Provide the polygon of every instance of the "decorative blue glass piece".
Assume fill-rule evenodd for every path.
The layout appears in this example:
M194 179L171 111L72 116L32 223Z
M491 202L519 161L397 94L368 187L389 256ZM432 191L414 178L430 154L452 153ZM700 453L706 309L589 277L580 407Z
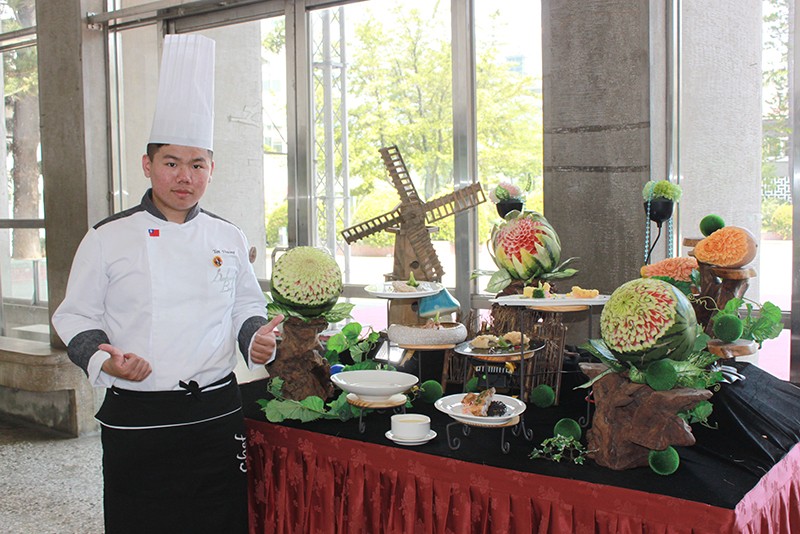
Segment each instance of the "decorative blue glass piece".
M442 315L460 311L460 303L450 294L445 287L440 292L434 295L420 298L418 309L418 315L425 318L434 317L438 314Z

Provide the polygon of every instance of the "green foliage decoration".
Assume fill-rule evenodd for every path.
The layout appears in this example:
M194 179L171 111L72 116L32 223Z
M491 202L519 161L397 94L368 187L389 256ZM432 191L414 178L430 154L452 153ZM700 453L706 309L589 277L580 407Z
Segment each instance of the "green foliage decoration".
M682 195L682 190L680 186L667 180L662 180L658 181L649 181L644 185L642 193L644 200L652 200L661 198L678 202Z
M782 314L780 308L771 302L767 301L760 305L760 309L756 312L757 303L748 299L738 298L732 298L726 304L712 319L715 325L727 315L740 316L739 308L745 305L744 317L740 317L743 324L742 333L738 339L752 340L756 342L760 349L764 341L778 337L783 329Z
M288 419L294 419L305 423L320 419L337 419L343 422L358 416L362 409L347 403L347 391L341 391L338 396L329 402L317 396L309 396L302 400L286 399L282 394L284 380L278 376L269 380L267 386L267 392L271 398L265 399L260 399L256 401L269 422L278 423ZM366 370L384 368L394 371L393 367L372 360L368 360L354 365L346 366L342 371ZM365 414L373 410L364 410Z
M339 363L341 354L348 350L353 361L357 363L362 361L364 357L373 348L380 338L380 333L373 331L370 326L366 335L362 335L363 327L360 323L353 321L344 326L341 331L335 334L329 338L326 344L326 352L325 356L330 364Z
M671 475L678 469L680 462L680 458L676 449L669 445L666 449L660 451L658 450L651 450L648 456L648 461L649 465L654 472L660 475Z
M576 441L580 440L582 433L581 427L574 419L568 418L561 418L555 425L553 431L554 436L562 436L571 437Z
M530 401L536 406L540 408L546 408L552 406L555 401L555 393L552 387L546 384L539 384L530 392Z
M708 420L713 411L713 406L711 402L707 400L701 401L691 409L676 414L689 424L698 423L709 428L716 429L717 425L711 425Z
M579 440L569 435L558 434L550 438L543 440L539 447L533 449L529 456L532 459L544 459L556 462L560 462L563 460L570 461L575 464L583 465L589 452Z

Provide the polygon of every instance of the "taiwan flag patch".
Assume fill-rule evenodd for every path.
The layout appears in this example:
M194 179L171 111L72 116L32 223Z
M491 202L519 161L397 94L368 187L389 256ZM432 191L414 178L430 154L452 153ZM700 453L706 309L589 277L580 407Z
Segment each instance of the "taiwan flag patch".
M160 232L159 229L155 229L151 228L152 229L148 229L148 233L150 237L158 237L160 236Z

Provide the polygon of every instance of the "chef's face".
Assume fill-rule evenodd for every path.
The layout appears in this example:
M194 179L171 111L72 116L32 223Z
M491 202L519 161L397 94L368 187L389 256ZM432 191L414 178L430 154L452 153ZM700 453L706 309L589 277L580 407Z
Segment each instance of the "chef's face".
M154 205L172 222L183 223L189 210L202 198L210 181L214 165L211 154L207 149L168 144L160 147L151 156L143 155L142 164L145 176L151 179Z

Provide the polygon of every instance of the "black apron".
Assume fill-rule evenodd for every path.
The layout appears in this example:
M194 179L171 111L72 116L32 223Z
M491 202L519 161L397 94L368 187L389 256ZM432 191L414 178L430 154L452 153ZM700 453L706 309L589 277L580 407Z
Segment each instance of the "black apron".
M106 534L131 533L247 533L247 487L245 433L240 394L236 377L232 374L220 381L201 388L196 383L180 384L186 391L140 392L111 387L96 418L100 421L103 449L104 501Z

